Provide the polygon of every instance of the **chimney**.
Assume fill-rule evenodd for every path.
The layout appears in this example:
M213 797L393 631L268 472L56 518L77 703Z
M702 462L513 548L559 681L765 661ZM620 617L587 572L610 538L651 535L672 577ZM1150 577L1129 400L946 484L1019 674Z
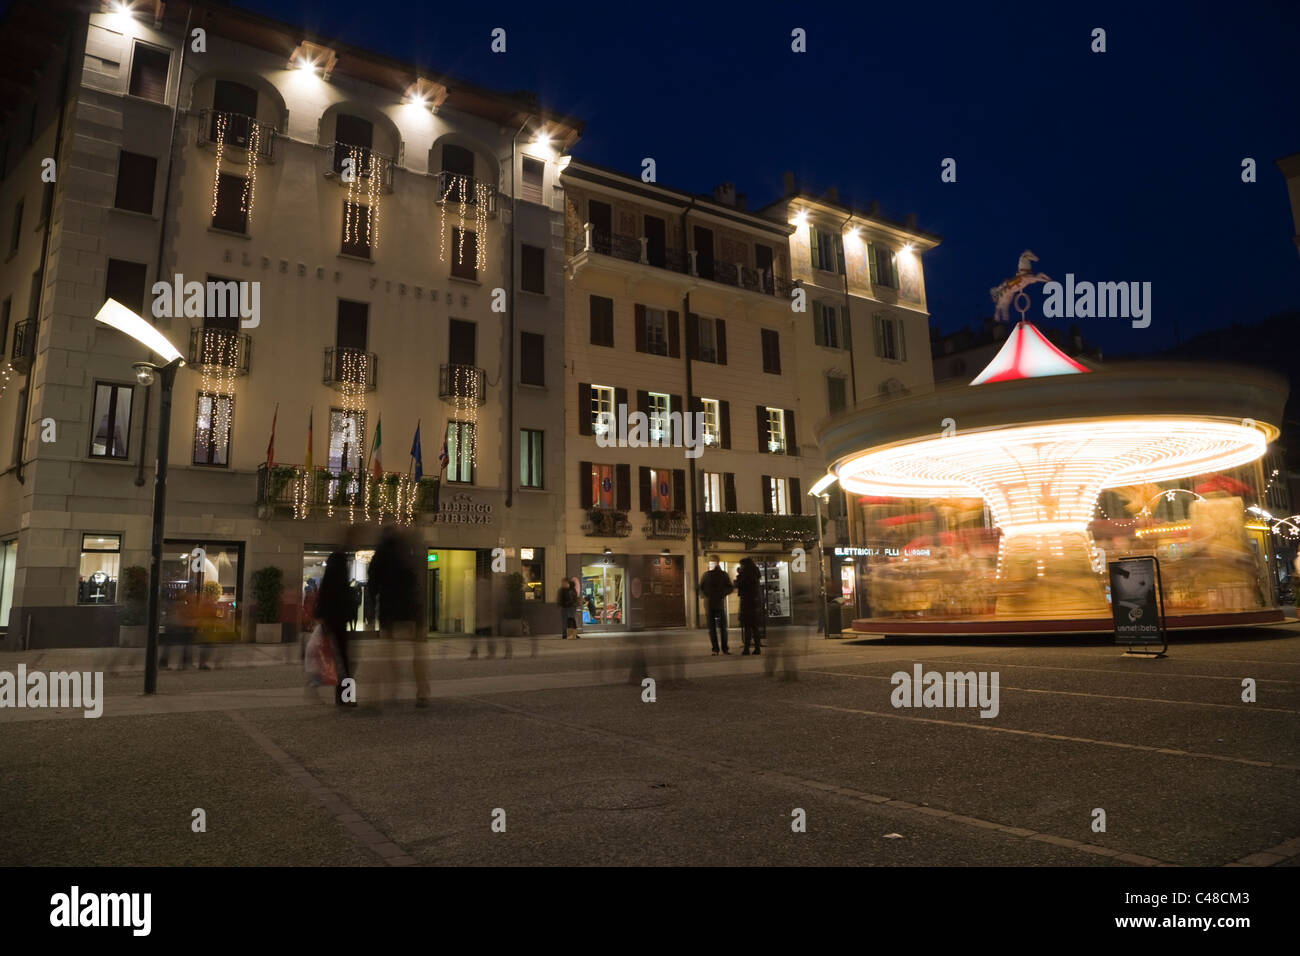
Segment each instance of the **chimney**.
M917 217L915 213L909 213L906 218L906 228L913 231L917 230Z
M839 197L838 188L835 186L831 186L827 191L827 197L830 202L834 204L839 204Z
M736 208L742 211L747 210L747 196L743 193L737 193L735 199L735 204Z
M793 196L796 192L796 185L795 174L791 171L786 170L783 174L783 187L785 196Z
M878 217L880 214L880 203L876 200L871 200L868 204L868 214L873 217Z
M721 204L734 207L736 203L736 195L734 183L725 182L715 187L713 191L713 198Z

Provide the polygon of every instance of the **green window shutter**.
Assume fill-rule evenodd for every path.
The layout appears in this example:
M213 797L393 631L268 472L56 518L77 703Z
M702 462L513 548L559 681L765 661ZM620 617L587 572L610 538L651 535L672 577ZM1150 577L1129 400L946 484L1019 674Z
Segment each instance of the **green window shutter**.
M883 357L884 353L883 332L883 321L881 315L874 315L873 318L874 343L876 356Z
M845 275L845 260L842 235L836 234L834 240L837 272L841 275Z
M821 261L819 244L818 240L819 234L815 227L809 226L809 237L812 269L817 269L821 268Z
M906 353L904 333L904 326L901 319L896 319L895 324L896 338L898 351L897 358L900 360L906 360Z
M826 346L823 312L823 306L819 303L814 303L812 310L814 318L814 324L815 344L819 346Z
M878 282L878 270L876 256L876 246L869 242L866 246L866 251L869 267L869 276L870 282L874 287Z

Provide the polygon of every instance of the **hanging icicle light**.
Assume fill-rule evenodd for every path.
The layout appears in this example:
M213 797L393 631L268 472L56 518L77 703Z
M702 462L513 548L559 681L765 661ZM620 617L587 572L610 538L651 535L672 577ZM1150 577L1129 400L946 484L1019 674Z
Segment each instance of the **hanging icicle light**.
M226 116L222 113L218 113L216 117L216 154L212 194L211 211L212 217L216 216L218 206L219 186L226 128Z
M471 464L476 463L476 446L478 399L481 372L477 367L457 364L452 366L452 400L454 420L471 426L466 440L463 430L460 445L463 454L467 455Z
M256 122L250 120L250 131L248 148L248 170L241 199L241 211L246 213L248 225L251 225L253 218L253 207L256 182L257 158L260 146L260 127Z
M441 199L440 261L446 262L447 230L447 207L449 200L459 204L459 216L457 226L459 232L454 252L456 265L462 265L464 261L464 247L466 228L466 212L469 205L474 205L474 231L476 235L475 266L480 271L486 268L487 224L490 191L487 185L463 175L446 174L446 184Z
M362 208L365 209L364 225L365 243L372 251L377 249L380 197L382 186L381 177L383 162L373 151L368 151L368 157L363 157L363 148L354 146L348 151L353 173L347 185L344 231L346 243L353 244L359 242L362 234ZM362 178L366 180L363 207L361 183ZM363 158L367 161L363 171Z
M227 450L231 420L231 408L236 370L239 363L240 342L238 335L215 329L204 329L202 335L201 368L201 395L209 398L211 418L210 422L214 443L224 457Z

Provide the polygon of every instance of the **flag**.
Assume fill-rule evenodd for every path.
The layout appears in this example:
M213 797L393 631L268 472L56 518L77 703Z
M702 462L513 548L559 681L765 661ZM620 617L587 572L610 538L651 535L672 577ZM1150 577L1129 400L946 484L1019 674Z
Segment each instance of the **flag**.
M440 471L446 470L450 460L448 452L447 431L444 431L444 439L439 456L440 467Z
M313 427L312 420L314 409L309 411L309 425L307 435L306 452L304 466L305 470L310 474L313 466L312 457L312 449Z
M417 428L414 436L413 443L410 454L413 460L414 476L414 480L417 482L421 480L423 476L422 465L422 456L420 436L420 424L417 420Z
M274 449L276 425L278 417L278 402L277 404L273 418L272 428L267 450L267 465L268 469L272 468L274 463Z
M377 420L375 436L371 452L370 463L370 468L372 476L375 480L379 480L382 476L381 452L382 436L381 438L382 420L382 415Z

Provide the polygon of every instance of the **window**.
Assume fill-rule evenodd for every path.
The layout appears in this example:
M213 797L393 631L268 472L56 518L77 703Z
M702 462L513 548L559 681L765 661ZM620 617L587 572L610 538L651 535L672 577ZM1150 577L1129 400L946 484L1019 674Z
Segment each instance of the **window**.
M0 305L0 357L6 354L8 336L12 307L12 297L7 297Z
M671 405L669 395L665 393L649 392L647 413L649 421L650 439L655 442L666 442L669 438L669 427L670 423L669 414Z
M147 265L110 258L107 263L106 276L105 299L112 298L141 316L147 315L144 305L146 289Z
M234 332L238 332L240 319L239 304L239 285L237 280L209 274L206 277L208 296L208 305L203 314L203 328Z
M783 454L787 452L785 421L785 413L784 409L763 406L759 406L759 432L760 450L771 454Z
M258 109L258 94L256 90L241 83L219 79L215 81L209 133L212 140L216 141L220 122L224 121L223 142L246 148L250 143L252 121L256 120Z
M121 536L117 534L90 533L82 535L82 547L80 559L77 604L116 604L116 591L119 573Z
M362 470L363 451L365 443L365 421L363 412L331 408L329 425L328 471L336 476L344 471L356 473Z
M55 182L48 182L43 185L42 195L41 216L39 223L44 224L49 222L53 204L55 188Z
M339 298L336 322L336 348L341 349L348 348L365 351L367 346L368 328L368 304Z
M769 478L765 479L767 487L767 495L765 505L765 512L770 514L783 515L790 513L788 509L789 504L787 482L784 478Z
M688 356L699 361L726 364L726 341L724 320L690 314L687 320Z
M545 350L545 336L539 333L520 332L520 383L545 387L545 370L544 366Z
M703 480L703 511L708 512L724 512L724 477L722 473L703 472L702 476Z
M598 435L608 434L614 426L615 418L614 404L615 400L615 390L611 387L592 385L590 389L591 397L591 411L593 432Z
M12 606L18 542L16 537L0 543L0 627L7 627Z
M815 340L817 345L835 349L842 348L840 334L839 311L834 307L814 302L815 324Z
M677 477L679 473L684 477L684 471L676 471L660 468L642 468L641 473L646 484L642 504L642 510L648 512L671 512L682 507L674 493L674 486L681 479Z
M779 338L779 334L776 330L762 329L761 334L762 356L762 364L764 373L781 374L781 368Z
M451 275L458 278L470 280L477 280L477 233L469 229L464 231L452 226L452 252Z
M617 499L616 488L616 466L604 464L592 464L591 469L591 497L592 507L599 508L615 508Z
M447 452L450 460L447 469L448 482L456 483L474 483L475 424L468 422L450 421L447 428Z
M474 155L472 151L466 148L452 144L444 144L442 150L442 171L453 176L461 176L473 181L475 170ZM459 189L453 191L450 198L459 200ZM473 195L473 190L468 190L466 196Z
M662 355L668 355L667 315L663 310L647 308L645 313L646 329L645 351L651 354Z
M448 330L448 361L452 364L472 367L476 365L476 323L458 319L450 319Z
M590 295L590 332L591 344L610 347L614 346L613 300L602 296Z
M524 201L542 204L544 202L543 193L544 163L531 157L523 157L522 164L521 197Z
M824 230L814 229L810 231L810 249L813 268L835 273L844 274L844 258L842 237Z
M875 340L875 349L876 355L883 358L902 361L906 359L904 332L901 320L890 318L884 315L878 314L874 318Z
M228 466L229 441L233 422L233 396L221 394L198 394L196 407L193 465Z
M93 418L94 426L91 440L90 457L127 459L130 433L130 418L133 390L130 386L96 382Z
M370 208L368 204L352 203L344 199L341 229L341 254L366 259L371 257L371 245Z
M165 103L170 59L170 52L137 41L134 47L128 91L130 95L161 103Z
M543 248L525 244L521 245L521 290L545 295L545 253Z
M37 269L32 274L29 296L29 310L28 318L33 320L39 318L39 312L42 288L43 274L42 269ZM31 348L34 353L35 342L33 340Z
M872 285L879 285L890 288L897 288L897 276L894 268L893 253L888 247L874 243L869 245L869 254L870 280Z
M696 271L699 276L710 280L714 278L714 235L713 230L697 225L693 229Z
M366 119L353 115L340 113L335 118L335 143L333 165L335 174L342 174L344 159L356 157L354 173L358 176L368 176L370 168L370 152L373 145L373 124Z
M846 380L840 376L828 376L827 380L828 400L828 406L830 414L834 414L844 410L847 404Z
M521 572L524 579L524 600L546 601L545 580L545 548L534 548L520 547Z
M543 454L543 430L520 429L520 487L540 489L544 487Z
M247 229L247 212L245 200L247 181L245 177L221 173L218 178L216 204L216 209L212 219L213 228L235 233L244 234Z
M703 419L702 438L705 445L716 446L721 444L721 431L719 401L712 399L701 399Z
M23 215L24 204L23 200L19 200L15 206L12 222L11 235L11 240L9 251L11 254L16 252L19 247Z

